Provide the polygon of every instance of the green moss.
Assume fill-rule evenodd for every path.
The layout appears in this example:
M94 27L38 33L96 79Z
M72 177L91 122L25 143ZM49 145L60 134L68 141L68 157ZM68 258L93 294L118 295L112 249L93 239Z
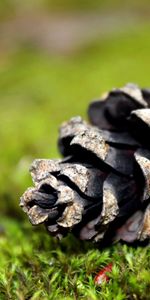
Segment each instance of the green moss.
M96 246L87 243L81 242L70 236L59 242L53 238L49 237L43 229L37 231L28 224L24 223L20 224L10 219L1 220L4 230L3 235L0 236L0 262L0 299L30 299L34 300L41 299L110 299L149 299L150 278L149 274L150 252L150 248L140 248L135 249L124 245L113 246L108 249L100 250ZM94 277L97 272L110 262L113 263L113 271L109 274L110 281L102 284L102 286L96 286L94 283Z

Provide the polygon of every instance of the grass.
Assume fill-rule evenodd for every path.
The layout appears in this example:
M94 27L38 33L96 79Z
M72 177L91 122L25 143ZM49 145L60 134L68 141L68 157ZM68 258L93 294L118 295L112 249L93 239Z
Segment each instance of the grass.
M80 115L86 118L86 109L90 100L98 97L104 91L116 86L120 86L128 82L136 82L142 86L150 86L149 74L150 66L149 62L150 44L149 34L150 24L145 24L121 33L108 39L104 38L101 42L96 42L79 53L75 53L68 57L53 57L29 48L20 49L17 53L3 56L0 62L1 67L0 76L0 95L1 99L0 122L0 134L1 138L0 157L1 170L0 177L0 210L1 214L0 225L0 280L0 299L36 300L41 299L120 299L149 299L150 279L150 272L149 265L150 251L149 247L136 249L127 246L118 244L108 249L99 249L94 246L81 242L76 241L73 237L69 236L60 243L47 235L43 228L35 229L26 221L18 205L19 197L28 186L32 184L28 172L28 168L32 160L37 157L58 157L56 144L58 127L60 123L74 115ZM110 283L104 283L101 287L96 287L93 280L95 273L110 262L114 262Z
M78 242L70 237L59 243L53 239L48 237L42 230L38 232L33 230L32 234L29 226L22 224L21 226L14 221L5 221L3 223L5 232L0 239L0 244L3 249L0 254L1 263L0 288L0 299L82 299L105 299L142 299L149 299L147 293L150 287L149 268L150 250L147 248L143 249L139 248L135 250L126 246L122 246L118 245L107 250L100 251L97 249L93 249L85 244ZM93 275L101 268L109 262L113 262L113 271L111 275L111 279L109 283L103 284L101 288L96 288L94 284Z
M32 229L28 224L16 222L15 220L11 220L3 219L3 232L0 237L0 245L1 249L0 254L0 300L6 299L25 300L29 299L34 300L42 299L46 300L73 299L87 299L91 300L100 299L104 300L142 299L149 300L150 278L149 274L150 254L150 247L142 248L138 247L137 249L119 244L104 250L100 250L90 244L77 241L71 235L60 242L48 236L42 227L41 230ZM110 262L113 263L113 267L109 282L104 282L101 287L94 284L94 276L98 271Z

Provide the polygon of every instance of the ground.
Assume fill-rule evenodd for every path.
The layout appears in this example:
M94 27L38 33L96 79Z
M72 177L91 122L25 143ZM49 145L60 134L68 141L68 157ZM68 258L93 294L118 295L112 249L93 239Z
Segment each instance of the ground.
M150 46L149 31L149 24L144 24L123 32L107 39L104 37L100 42L96 41L78 53L73 53L69 56L50 56L46 53L34 49L26 45L15 53L8 54L4 53L0 62L1 66L0 95L1 99L0 124L1 145L0 150L1 165L0 184L0 212L0 299L24 300L53 299L109 299L133 299L138 300L150 299L149 293L150 285L150 251L149 247L141 248L118 244L106 249L101 249L88 243L78 242L71 235L60 242L49 236L43 227L37 229L31 226L19 207L19 198L26 188L32 184L28 171L29 165L34 158L50 158L58 156L56 143L59 124L74 115L80 115L86 118L86 109L91 99L99 97L102 92L117 86L121 86L128 82L135 82L142 86L149 86L150 82L149 75L150 66L149 61ZM94 281L95 273L112 261L113 269L110 275L110 281L100 286L95 286Z
M149 300L150 278L149 266L150 262L150 247L140 248L142 247L135 248L119 244L102 250L97 247L88 243L80 242L69 236L60 242L48 236L44 229L38 230L31 228L29 224L17 222L14 220L2 220L3 228L1 228L0 245L1 250L0 255L0 299L38 300L39 299L47 300L72 299L80 299L93 300L97 299L106 300L140 299ZM109 274L110 282L105 282L100 286L96 286L94 282L94 277L97 272L109 263L113 264L112 273Z

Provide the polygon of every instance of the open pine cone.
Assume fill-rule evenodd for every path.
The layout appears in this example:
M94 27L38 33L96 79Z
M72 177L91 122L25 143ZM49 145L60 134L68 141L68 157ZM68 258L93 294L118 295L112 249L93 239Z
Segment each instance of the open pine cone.
M150 122L150 90L144 89L140 90L136 85L129 84L124 87L119 89L114 89L101 100L96 101L90 104L88 111L91 125L84 121L79 117L72 118L69 122L64 123L61 127L58 141L59 149L64 158L56 160L42 159L35 160L32 164L30 170L35 187L28 189L21 198L20 204L24 211L33 225L44 223L49 233L60 238L71 231L79 238L83 240L104 241L108 240L113 241L122 240L127 242L142 241L147 241L150 237Z

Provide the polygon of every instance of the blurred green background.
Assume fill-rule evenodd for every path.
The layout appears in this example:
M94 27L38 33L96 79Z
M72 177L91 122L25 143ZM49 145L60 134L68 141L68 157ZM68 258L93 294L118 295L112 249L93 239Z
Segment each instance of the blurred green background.
M138 1L124 1L114 0L101 1L37 0L23 1L15 0L2 0L0 4L0 89L0 138L1 142L0 151L0 213L19 217L23 217L18 205L20 196L28 185L32 184L28 171L29 165L34 158L50 158L58 156L56 143L59 125L62 121L79 114L85 117L88 103L94 98L98 98L103 91L122 85L128 82L135 82L142 86L149 86L150 55L150 20L150 6L148 0Z
M128 0L124 1L114 0L25 0L0 0L0 167L0 300L38 300L81 299L94 300L99 299L116 300L137 299L149 300L150 278L149 274L150 254L149 248L141 249L118 245L105 250L90 250L92 246L78 242L70 237L58 243L54 238L50 238L44 230L33 228L19 207L19 198L28 186L33 186L28 170L33 158L58 158L57 143L58 130L60 123L78 114L87 119L86 110L91 99L99 98L102 93L114 87L118 87L132 81L143 87L150 87L150 0ZM114 266L110 284L96 289L93 276L98 270L112 261Z

